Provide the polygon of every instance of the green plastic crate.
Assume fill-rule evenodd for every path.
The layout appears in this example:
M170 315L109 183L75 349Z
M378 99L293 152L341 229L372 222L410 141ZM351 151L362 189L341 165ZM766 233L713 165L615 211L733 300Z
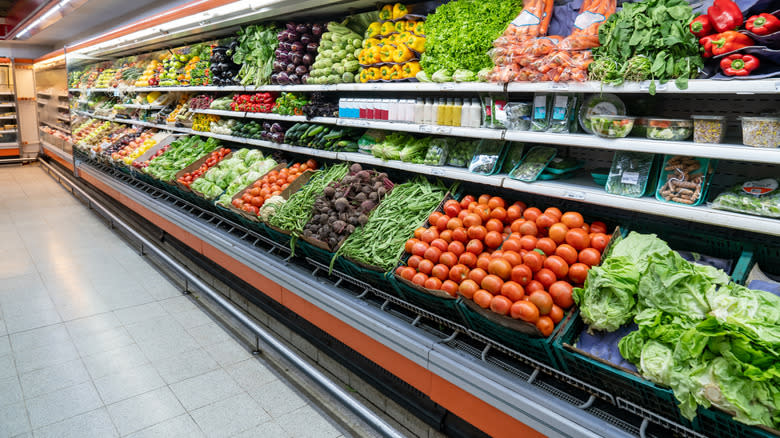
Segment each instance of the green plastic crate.
M391 273L379 270L378 268L366 266L347 257L343 256L338 256L336 260L335 266L348 275L357 279L365 282L381 290L397 296L397 291L392 285L388 277Z
M600 388L615 396L636 404L652 412L679 423L687 427L691 426L690 422L682 416L672 390L658 385L650 381L631 373L566 348L564 344L572 346L576 343L580 334L584 328L584 324L577 310L562 328L560 334L553 342L554 350L561 370L576 378Z
M334 255L334 253L321 248L299 237L296 242L296 255L310 258L326 266L329 266Z
M421 291L407 283L402 279L397 278L394 274L388 276L399 297L411 304L421 308L452 322L461 325L466 326L466 322L458 304L460 300L459 298L444 298Z
M709 437L716 438L775 438L780 437L780 431L771 431L764 427L752 426L742 423L736 420L729 414L718 409L714 408L707 409L699 408L695 424L695 429Z
M290 247L292 235L288 233L283 230L278 229L269 225L265 225L266 230L270 239L284 246Z
M533 359L558 369L558 359L553 347L553 341L560 333L567 320L572 317L572 312L568 312L548 337L533 337L504 326L487 318L471 309L464 300L460 300L458 304L461 314L470 329L487 337L498 343L506 346Z

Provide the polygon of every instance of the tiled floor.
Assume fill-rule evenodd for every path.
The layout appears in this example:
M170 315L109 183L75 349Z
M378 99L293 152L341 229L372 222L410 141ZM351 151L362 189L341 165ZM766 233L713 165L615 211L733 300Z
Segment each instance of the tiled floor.
M0 167L0 437L30 436L41 437L232 437L339 437L343 433L261 361L253 356L103 224L100 220L35 165L22 167Z

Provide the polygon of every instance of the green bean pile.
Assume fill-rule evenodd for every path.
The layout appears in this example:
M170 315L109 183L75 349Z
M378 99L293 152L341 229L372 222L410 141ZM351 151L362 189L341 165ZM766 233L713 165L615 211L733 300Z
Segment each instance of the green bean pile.
M270 217L269 223L278 228L290 232L296 236L301 234L306 223L308 223L313 213L313 206L316 199L329 184L333 181L342 179L347 173L349 168L348 164L339 164L321 170L305 185L298 191L292 195L274 215Z
M358 229L348 238L337 252L337 254L346 256L353 260L388 271L393 269L403 253L405 242L442 201L448 189L439 182L432 183L419 176L408 182L396 185L393 189L371 214L367 223Z

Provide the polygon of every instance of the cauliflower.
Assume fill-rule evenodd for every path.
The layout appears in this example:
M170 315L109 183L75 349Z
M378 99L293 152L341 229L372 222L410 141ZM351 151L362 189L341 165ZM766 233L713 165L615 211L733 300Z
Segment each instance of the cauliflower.
M273 216L276 212L286 201L283 197L276 195L278 196L273 196L267 200L259 210L258 213L259 218L264 222L268 222L271 216Z

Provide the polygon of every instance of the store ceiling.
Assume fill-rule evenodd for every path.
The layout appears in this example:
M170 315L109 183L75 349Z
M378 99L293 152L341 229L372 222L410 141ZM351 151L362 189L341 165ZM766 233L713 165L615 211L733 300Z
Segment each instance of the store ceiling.
M49 46L55 49L122 25L147 17L191 1L192 0L87 0L58 20L46 26L42 29L34 30L31 35L22 39L24 43ZM44 0L0 0L0 17L8 17L9 21L29 20L29 17L43 6L49 3L57 3ZM20 16L19 11L23 11L24 15Z

